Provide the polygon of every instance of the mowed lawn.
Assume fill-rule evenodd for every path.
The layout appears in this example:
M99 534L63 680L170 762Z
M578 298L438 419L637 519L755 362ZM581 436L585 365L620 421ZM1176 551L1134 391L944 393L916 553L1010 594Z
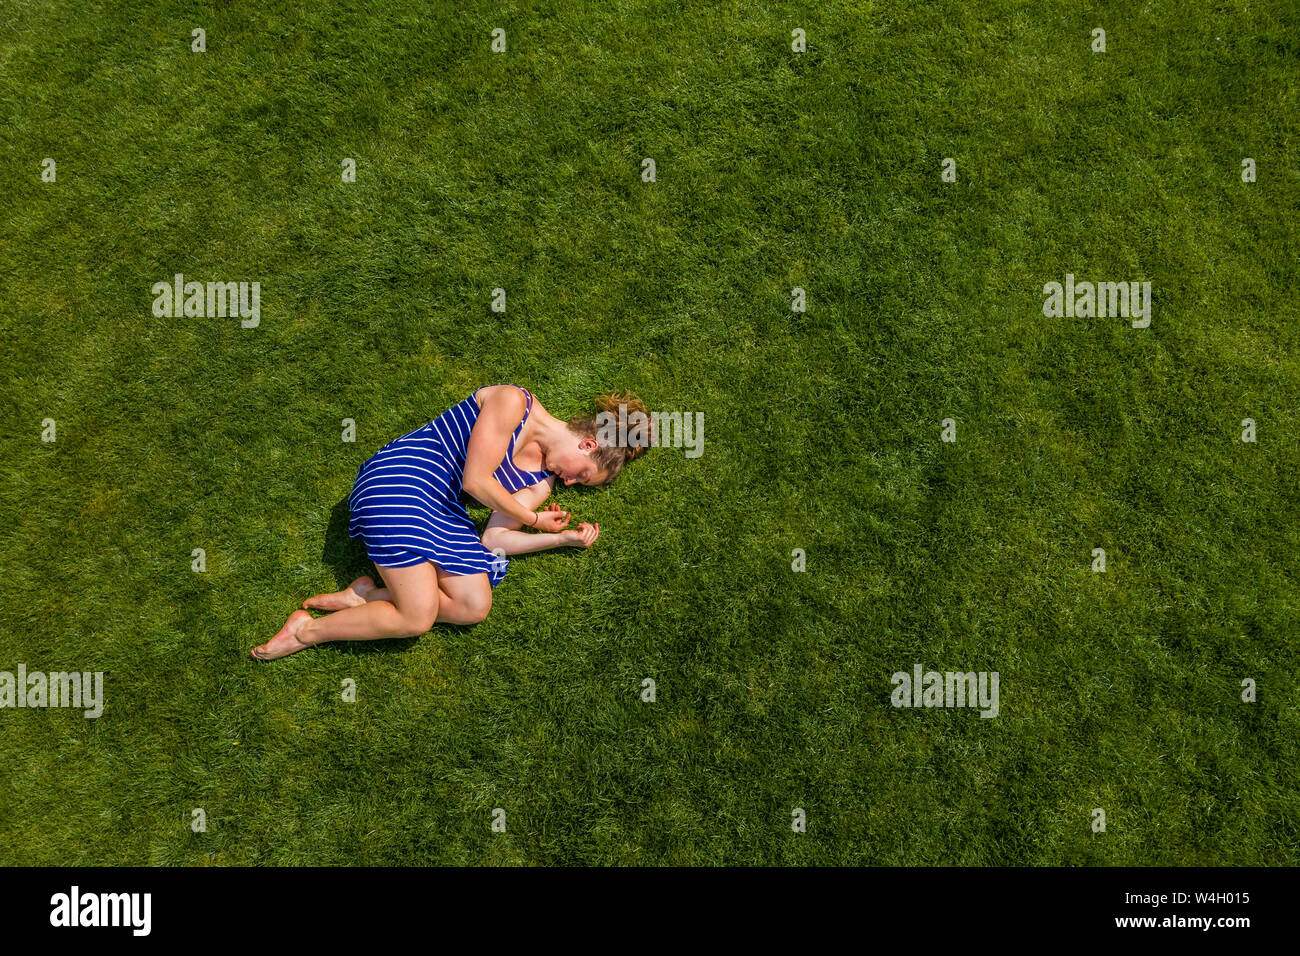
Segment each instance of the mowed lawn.
M1291 864L1300 862L1300 440L1299 14L1293 3L847 3L466 2L15 2L0 16L0 670L104 672L104 715L65 709L0 709L0 864ZM266 665L248 657L305 597L374 571L346 530L346 499L359 465L382 445L494 381L526 384L560 417L590 410L595 393L630 387L657 410L704 413L704 455L655 448L605 490L563 490L559 503L603 529L596 547L515 559L486 623L414 639L329 646ZM999 673L1001 710L893 708L891 673L923 669ZM260 320L154 316L152 285L178 274L197 281L260 282ZM1044 317L1044 283L1149 280L1153 319Z

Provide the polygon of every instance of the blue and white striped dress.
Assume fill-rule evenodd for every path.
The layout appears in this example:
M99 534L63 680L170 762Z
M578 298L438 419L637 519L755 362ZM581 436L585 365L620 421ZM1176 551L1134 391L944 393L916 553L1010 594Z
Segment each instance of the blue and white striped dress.
M508 561L485 548L461 500L464 467L470 434L481 410L473 394L426 425L386 444L360 467L349 500L349 536L363 538L369 558L380 567L409 567L429 560L451 575L487 573L494 588L508 571ZM511 437L507 452L494 475L510 494L549 478L549 471L527 472L515 467L512 458L516 440L531 412L532 398L526 389L519 386L528 400L525 415Z

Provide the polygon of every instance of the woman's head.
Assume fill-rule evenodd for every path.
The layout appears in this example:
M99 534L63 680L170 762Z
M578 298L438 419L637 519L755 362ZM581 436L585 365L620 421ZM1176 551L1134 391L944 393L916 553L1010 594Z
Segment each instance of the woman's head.
M597 415L578 415L569 420L566 427L574 440L552 450L547 457L547 468L555 473L566 484L601 485L613 480L627 462L639 456L653 442L652 423L644 403L631 392L620 394L605 394L596 398Z

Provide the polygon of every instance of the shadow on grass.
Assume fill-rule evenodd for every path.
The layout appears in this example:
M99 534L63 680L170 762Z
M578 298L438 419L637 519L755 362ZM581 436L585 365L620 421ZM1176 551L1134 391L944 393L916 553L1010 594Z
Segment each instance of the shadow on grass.
M348 496L344 496L332 509L321 557L322 561L334 570L338 590L342 590L359 576L374 576L374 570L368 557L362 539L350 537L348 533L350 515Z

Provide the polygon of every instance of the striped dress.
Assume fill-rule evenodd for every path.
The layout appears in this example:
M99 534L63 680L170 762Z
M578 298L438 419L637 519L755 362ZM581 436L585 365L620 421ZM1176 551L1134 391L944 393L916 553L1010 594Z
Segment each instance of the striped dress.
M470 434L480 411L473 394L431 422L387 444L360 466L349 500L349 536L363 538L369 558L379 567L409 567L429 560L451 575L487 573L494 588L507 573L508 561L486 549L461 500L464 467ZM548 471L527 472L516 467L512 459L516 441L531 412L532 396L524 388L527 409L494 476L511 494L551 477Z

